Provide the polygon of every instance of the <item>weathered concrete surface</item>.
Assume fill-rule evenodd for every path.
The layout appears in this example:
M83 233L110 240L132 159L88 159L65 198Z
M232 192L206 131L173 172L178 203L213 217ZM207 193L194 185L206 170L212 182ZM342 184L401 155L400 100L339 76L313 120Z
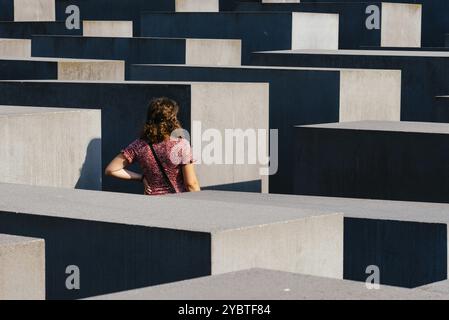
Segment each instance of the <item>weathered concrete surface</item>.
M36 239L0 234L0 300L45 300L45 242L41 239Z
M422 15L422 5L414 4L382 3L381 35L381 47L421 47L421 37Z
M338 15L323 14L279 12L273 13L258 13L254 12L238 13L156 13L146 12L142 14L141 31L141 36L150 37L164 37L238 39L242 39L243 63L249 63L250 52L265 50L274 50L298 48L308 48L337 49L338 37Z
M382 284L411 288L447 279L448 271L448 245L447 230L449 222L449 204L439 204L376 200L306 196L293 196L269 194L203 191L199 193L187 193L176 196L182 198L236 203L241 204L268 206L283 208L301 208L339 212L343 213L345 217L344 226L344 279L366 282L366 269L368 265L377 265L380 270L380 280Z
M56 16L55 7L55 0L14 0L14 21L55 21L55 14Z
M83 20L83 36L88 37L127 37L129 38L133 37L133 21L91 21Z
M57 35L82 35L82 27L80 31L75 29L70 30L66 28L65 21L51 22L18 22L0 21L0 38L26 39L30 39L32 35L46 34Z
M25 39L0 39L0 57L17 57L26 58L31 57L31 40Z
M291 155L294 145L294 126L300 124L309 124L348 121L352 119L363 120L371 119L400 120L401 75L400 71L386 70L361 70L339 69L256 67L247 66L241 67L219 67L160 65L135 65L131 67L130 78L134 80L187 81L269 82L270 87L270 103L269 116L270 128L278 130L279 169L275 175L269 177L269 192L274 193L293 193L291 174L293 163Z
M178 12L218 12L219 10L219 0L176 0L175 5L175 11Z
M337 278L343 278L343 217L335 212L322 212L318 210L282 209L275 207L204 201L167 197L154 197L75 190L0 184L0 232L26 236L38 236L46 240L47 278L47 295L48 299L63 298L80 298L222 273L257 267ZM77 291L66 291L64 271L67 265L79 265L81 276L81 289ZM246 244L242 247L242 238Z
M49 58L0 58L0 79L7 80L31 80L44 79L90 81L123 81L125 78L125 65L124 61L110 60L91 60L71 59Z
M252 54L252 64L267 66L318 67L376 69L400 69L402 73L401 121L449 122L449 118L443 117L439 114L435 104L435 96L446 95L449 91L449 83L448 79L449 69L449 52L411 51L369 50L323 50L297 50L293 51L283 51Z
M449 280L444 280L446 281L443 281L428 285L417 288L416 292L417 291L424 291L430 293L442 294L446 295L449 294Z
M435 293L422 290L414 290L383 286L378 290L369 290L364 283L332 279L261 269L251 269L242 271L220 275L206 277L169 284L140 289L94 297L89 300L244 300L248 301L253 300L449 300L449 291L441 293Z
M150 82L106 82L16 81L0 81L0 104L48 107L56 106L60 107L98 109L102 109L102 155L103 169L126 146L140 136L140 131L145 121L148 105L151 98L162 96L168 96L176 100L181 106L180 119L185 129L191 133L192 143L204 147L210 144L205 140L198 142L205 130L212 128L220 130L220 134L225 137L223 130L239 128L244 129L267 129L269 125L269 86L264 83L240 83ZM267 190L267 184L260 175L260 169L264 165L252 164L210 165L198 162L197 168L203 187L211 187L236 191L253 191L258 192ZM103 190L110 191L129 192L143 194L142 185L122 181L109 177L103 177ZM193 121L201 121L201 131L191 131ZM232 115L241 113L249 117L235 117ZM139 171L139 167L134 164L133 169ZM198 161L203 159L195 156Z
M86 110L51 108L38 108L11 106L0 106L0 134L2 138L0 145L0 182L5 183L12 183L32 185L100 190L102 173L101 158L101 113L97 110Z
M294 190L295 194L398 200L448 203L449 156L447 149L449 145L449 124L401 122L369 122L338 123L297 127L295 157L296 163L293 176L295 181Z
M201 39L137 38L128 38L57 36L33 36L32 55L42 57L55 57L89 59L105 59L124 60L127 64L127 74L130 64L153 63L186 64L221 65L241 65L241 40Z

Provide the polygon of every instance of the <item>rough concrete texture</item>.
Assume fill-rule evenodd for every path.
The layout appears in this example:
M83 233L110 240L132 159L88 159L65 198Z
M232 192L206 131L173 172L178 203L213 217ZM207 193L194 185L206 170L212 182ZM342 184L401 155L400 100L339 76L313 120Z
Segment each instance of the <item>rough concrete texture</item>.
M291 48L292 50L301 49L320 49L337 50L339 47L339 16L335 14L309 13L297 12L292 12L292 39Z
M210 39L186 39L186 52L185 63L188 65L200 65L223 66L237 66L241 65L241 58L242 50L241 45L241 40L232 40Z
M421 47L421 35L422 13L422 4L409 4L387 3L382 3L381 35L381 47Z
M45 300L45 242L41 239L36 239L0 234L0 300Z
M25 39L0 39L0 57L14 57L27 58L31 57L31 40Z
M47 274L48 295L52 298L70 297L77 298L126 290L201 276L257 267L273 267L283 271L301 272L328 277L342 278L343 252L343 218L339 213L304 210L300 208L280 210L276 207L239 204L166 197L154 197L76 190L35 187L20 185L0 184L0 193L5 196L0 199L0 232L22 235L39 235L46 240L48 265ZM69 264L80 265L86 286L78 292L67 292L64 287L63 273L58 269ZM129 272L138 261L139 271L135 274ZM112 283L107 281L113 272L116 282ZM249 246L241 246L243 238Z
M421 290L426 292L433 293L448 295L449 293L449 280L444 280L446 281L443 281L431 284L417 288L417 289L421 291Z
M101 189L101 113L96 110L85 110L50 108L36 108L12 106L0 106L0 131L2 139L0 146L0 176L1 182L70 188L80 188L97 190Z
M218 12L219 10L219 0L176 0L175 5L175 11L178 12Z
M401 72L394 70L390 71L384 70L348 70L342 69L341 73L340 92L340 122L351 121L370 120L397 121L401 121Z
M90 300L248 300L375 300L449 300L449 292L435 293L422 290L414 290L385 286L381 286L379 290L369 290L364 283L332 279L261 269L252 269L222 275L205 277L197 279L106 295L90 298Z
M72 80L83 81L120 81L125 80L125 61L103 61L99 60L95 61L89 61L75 60L73 61L58 61L58 80L63 80L68 81Z
M55 21L56 12L55 11L55 0L14 0L14 21L20 22L33 21Z
M126 37L130 38L133 37L133 21L89 21L83 20L83 36L88 37Z

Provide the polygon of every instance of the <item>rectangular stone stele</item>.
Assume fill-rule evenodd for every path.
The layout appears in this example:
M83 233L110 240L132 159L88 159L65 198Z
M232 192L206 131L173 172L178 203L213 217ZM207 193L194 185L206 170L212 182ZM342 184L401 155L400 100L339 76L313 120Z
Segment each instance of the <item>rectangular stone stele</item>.
M219 12L219 0L176 0L175 5L175 11L178 12Z
M32 233L46 240L47 274L47 299L66 299L82 298L200 277L237 271L257 267L341 279L343 275L343 217L340 213L327 211L294 209L187 199L172 197L154 197L91 191L36 187L22 185L0 184L0 232L25 236ZM65 268L69 265L79 266L82 282L80 290L67 291L65 284L66 277Z
M27 58L31 57L31 40L27 39L0 39L0 58L5 57L12 57Z
M11 183L69 188L78 188L100 190L102 173L101 158L101 114L100 110L25 107L15 106L0 106L0 135L2 139L0 143L0 181L4 183Z
M381 286L379 290L369 290L365 283L325 278L261 269L251 269L242 271L180 282L94 297L89 300L248 300L373 300L449 300L449 293L433 293L424 291L385 286Z
M44 240L0 234L0 300L45 300L45 245Z
M381 47L407 47L411 48L414 47L418 48L421 47L421 36L422 14L422 4L390 3L382 3L381 35Z
M449 144L449 124L441 123L378 121L353 122L322 124L296 127L296 161L294 172L295 185L294 194L354 198L449 203L447 182L449 178L449 170L447 166L449 155L447 151Z
M133 37L133 21L89 21L83 20L83 36L96 37Z
M14 0L14 21L18 22L41 21L55 21L56 11L55 0Z

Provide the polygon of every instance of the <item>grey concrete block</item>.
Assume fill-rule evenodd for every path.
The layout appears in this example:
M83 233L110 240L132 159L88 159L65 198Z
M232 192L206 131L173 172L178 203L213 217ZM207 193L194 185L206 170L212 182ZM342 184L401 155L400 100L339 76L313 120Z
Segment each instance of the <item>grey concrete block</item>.
M400 120L401 78L401 71L387 70L363 70L341 69L255 67L248 66L240 67L219 67L160 65L132 65L129 77L134 80L185 81L201 81L268 82L270 86L270 129L278 130L279 169L275 175L269 177L269 192L274 193L292 193L291 169L293 165L291 154L295 142L290 138L295 134L294 126L298 124L309 124L342 121L375 119L392 120Z
M373 300L449 300L449 292L436 293L419 290L404 289L386 286L381 286L379 290L369 290L364 283L332 279L261 269L248 270L174 283L89 298L92 300L248 300Z
M150 37L212 38L229 39L242 39L243 63L248 63L251 52L264 50L299 49L338 49L338 14L319 14L307 12L248 13L175 13L156 13L146 12L142 14L141 29L141 36Z
M146 38L129 38L58 36L33 36L32 55L42 57L54 57L88 59L101 59L124 60L128 66L132 64L153 63L201 65L241 65L241 40L203 39Z
M208 144L203 135L206 129L213 128L219 130L221 135L225 137L224 129L265 129L268 135L269 89L266 83L229 83L209 82L205 83L185 82L72 82L50 81L5 81L0 83L0 91L5 90L0 96L0 103L7 105L80 108L102 109L102 153L103 169L126 146L140 136L140 131L145 121L148 105L151 98L162 96L172 97L181 104L180 119L185 129L191 133L192 145L202 145L203 149ZM200 164L201 156L196 156L198 163L197 168L202 186L207 187L219 186L233 190L261 191L266 190L266 181L262 179L260 171L261 164L237 164L209 165L204 162ZM122 181L108 177L103 178L103 190L112 191L143 193L142 185ZM192 121L201 121L201 130L193 131ZM238 113L250 115L249 117L233 117ZM137 165L132 168L140 171Z
M0 300L45 300L45 244L43 240L0 234Z
M344 228L344 278L363 282L367 279L366 268L370 265L375 265L379 267L381 284L412 288L447 279L448 257L447 251L448 245L447 230L449 222L449 204L443 204L339 198L308 196L293 196L270 194L260 194L204 191L199 193L188 193L177 196L183 198L266 206L267 205L282 208L305 208L309 209L341 212L345 215Z
M11 58L7 57L3 58L0 57L0 79L5 80L62 80L85 81L121 81L125 80L125 62L116 60L92 60L49 58Z
M129 38L133 37L133 21L93 21L83 20L83 36L90 37L127 37Z
M448 94L449 90L449 83L446 78L449 73L449 52L419 51L366 50L345 50L331 51L297 50L291 51L256 53L252 55L252 64L267 66L316 67L379 69L398 69L402 71L402 102L401 121L449 122L449 118L442 118L435 108L435 96Z
M0 181L4 183L13 183L33 185L100 190L102 173L101 158L101 114L99 110L19 107L0 106L0 135L2 139L0 143Z
M181 280L257 267L336 278L343 278L343 216L335 212L322 212L318 210L282 209L275 207L193 200L167 197L152 197L87 191L0 184L0 232L45 238L47 249L47 297L51 299L58 298L81 298ZM65 286L65 268L69 265L79 266L81 275L81 288L77 291L68 291Z
M13 21L20 22L43 21L49 22L50 21L55 21L56 11L55 0L0 0L0 21Z
M0 57L14 57L27 58L31 57L31 40L25 39L0 39Z
M289 12L299 12L331 13L339 14L340 18L339 43L339 49L359 49L363 47L407 47L405 48L421 47L422 6L418 4L394 3L386 3L371 1L346 2L326 1L288 1L288 3L283 1L272 1L268 2L239 2L235 7L235 11ZM373 22L368 18L372 16L373 8L377 9L379 13L378 21L380 22L378 28L367 28L367 22Z
M448 191L449 168L447 165L449 158L447 150L449 142L449 125L432 123L394 122L374 122L368 121L317 125L297 127L295 156L294 183L295 194L360 198L449 203Z

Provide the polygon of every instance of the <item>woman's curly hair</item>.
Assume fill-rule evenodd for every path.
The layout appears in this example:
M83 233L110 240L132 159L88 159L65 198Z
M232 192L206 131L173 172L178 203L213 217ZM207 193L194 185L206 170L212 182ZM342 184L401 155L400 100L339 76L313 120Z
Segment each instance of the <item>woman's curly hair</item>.
M173 100L166 97L159 97L151 100L148 108L147 119L140 137L152 144L161 142L174 131L181 128L181 124L177 117L179 110L178 104Z

